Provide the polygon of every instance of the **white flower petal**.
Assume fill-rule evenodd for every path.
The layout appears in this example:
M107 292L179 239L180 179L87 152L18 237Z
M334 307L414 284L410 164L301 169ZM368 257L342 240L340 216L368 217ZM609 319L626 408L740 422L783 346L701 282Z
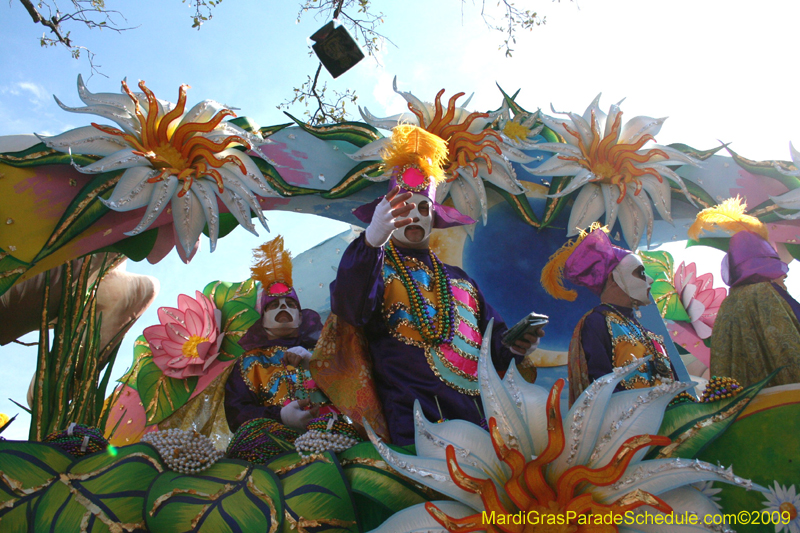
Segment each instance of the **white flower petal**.
M391 137L385 137L374 141L364 146L358 150L348 155L348 157L355 161L378 160L382 159L382 153L391 143Z
M447 530L439 522L435 520L425 508L425 503L412 506L397 512L370 533L447 533ZM453 518L462 518L475 513L473 509L457 502L447 501L433 501L429 503L434 505L447 515Z
M229 211L244 228L251 233L257 236L258 234L251 220L250 207L247 201L239 193L240 188L229 187L231 180L227 179L223 173L224 190L221 192L215 187L214 191Z
M653 229L654 219L652 208L647 194L643 194L640 189L638 196L636 193L629 192L630 198L632 202L639 210L643 218L647 245L649 249Z
M600 186L603 193L603 197L605 205L605 224L609 230L612 230L616 222L619 206L617 199L619 198L620 192L618 186L605 184L601 183Z
M552 152L577 157L582 157L580 149L567 143L547 142L549 143L539 143L535 145L534 149L548 152Z
M96 114L114 122L128 133L137 134L140 130L139 122L136 118L126 111L109 105L102 105L100 104L77 108L67 106L54 96L55 101L60 107L66 111L76 113Z
M524 422L524 426L527 430L534 448L533 454L539 456L546 447L548 442L548 423L546 407L549 391L540 386L530 383L520 376L514 361L512 360L511 364L503 379L503 383L505 387L520 413Z
M241 169L236 165L232 163L225 163L222 168L229 171L229 177L236 179L252 192L263 197L278 197L282 196L278 192L271 188L256 164L248 155L239 150L233 149L228 149L220 152L216 155L220 158L233 155L245 166L246 174L242 174Z
M567 161L560 159L557 155L553 155L542 164L535 168L531 168L524 165L522 167L531 174L539 176L551 176L555 177L566 176L574 176L582 171L587 172L589 171L576 162L572 161Z
M110 155L88 165L82 167L76 164L72 164L79 172L87 174L94 174L140 166L152 168L150 162L147 158L134 154L133 148L127 148L117 151Z
M193 250L205 225L206 217L199 200L195 194L188 192L181 197L175 194L171 201L173 221L179 243L183 248L188 257Z
M692 533L712 531L734 533L729 527L713 526L714 516L721 514L713 502L696 489L690 486L675 489L658 496L673 509L673 521L686 522L683 517L690 515L698 515L697 524L684 523L678 524L674 523L657 525L652 522L655 515L663 515L660 511L652 507L644 506L632 511L637 515L645 513L649 515L648 520L639 519L647 524L620 527L621 533L632 527L634 531L645 533ZM708 520L713 523L705 526L704 521L705 516L709 516ZM718 517L716 522L722 522L722 517Z
M532 163L540 159L537 157L530 156L524 153L519 149L504 142L498 144L502 151L502 156L494 156L497 157L504 157L513 162L520 163ZM525 143L526 147L517 141L514 141L506 137L510 142L514 142L525 149L535 149L539 147L534 143Z
M637 116L630 120L623 127L619 139L619 143L630 144L634 144L642 137L648 134L653 136L657 135L661 128L667 117L657 119L645 116Z
M477 200L480 207L480 216L485 226L487 222L488 203L485 188L483 181L480 176L472 176L472 169L465 167L458 167L457 172L463 179L457 181L468 183L466 184L473 190L474 196Z
M646 175L641 178L642 187L649 196L659 215L668 222L672 223L671 210L671 190L668 182L664 178L660 181L655 177L651 175Z
M608 137L612 131L613 125L621 111L618 104L613 104L610 108L610 110L606 120L603 135L604 137ZM617 132L614 142L618 142L620 134L622 128L620 127Z
M124 234L132 236L140 233L149 227L152 223L163 211L177 188L179 183L177 179L174 175L170 175L164 180L157 182L154 187L144 216L138 225L132 230Z
M601 188L598 184L588 183L582 187L575 200L571 210L568 225L567 237L571 237L578 234L580 230L585 229L600 218L605 212L605 204Z
M556 194L548 195L548 197L555 198L559 198L569 194L588 183L598 178L592 173L585 169L581 168L581 169L566 186L561 191Z
M359 105L359 111L363 120L367 123L374 127L386 130L390 130L400 124L409 124L418 125L418 120L416 116L411 113L404 113L382 118L377 117L370 113L366 107L362 109Z
M66 153L93 155L105 157L130 146L120 137L105 133L92 126L85 126L68 131L52 137L36 136L48 147Z
M479 426L463 420L451 420L441 423L432 423L427 420L421 410L419 402L414 400L415 443L417 456L441 459L446 459L446 450L448 446L452 445L460 465L469 465L482 472L500 486L504 485L510 477L510 469L497 457L488 432ZM504 503L510 504L510 500Z
M642 212L638 203L634 202L632 192L628 192L619 207L618 215L624 238L628 244L629 249L636 251L638 247L645 230L647 221L644 213Z
M435 190L436 192L436 196L435 201L440 204L443 203L448 196L453 182L451 181L445 181L437 186Z
M689 164L698 167L700 166L700 162L694 158L676 149L666 146L656 144L651 146L647 149L636 153L641 153L653 149L657 149L663 151L668 156L666 159L662 156L655 153L649 162L659 162L663 164Z
M686 198L693 206L697 207L697 205L691 197L685 184L682 178L670 168L659 163L654 164L635 164L634 166L641 168L648 166L663 176L667 176L677 184Z
M86 87L83 81L81 74L78 74L77 83L78 93L81 100L88 105L104 105L114 107L126 112L132 117L135 111L135 106L133 102L127 94L107 93L91 93Z
M612 395L599 428L601 432L595 447L586 463L590 468L600 468L605 466L611 461L618 450L627 439L640 435L654 435L658 433L666 406L679 393L692 387L691 383L674 382L650 388L616 392ZM642 457L647 448L636 453ZM630 464L634 465L639 460L635 459Z
M770 199L778 206L785 209L792 209L796 210L800 209L800 188L796 188L778 196L770 196Z
M570 133L568 133L565 127L567 125L567 121L551 117L545 114L541 114L540 118L544 124L546 126L564 138L567 143L574 146L578 146L578 139Z
M202 207L208 227L208 231L210 242L210 250L212 253L215 249L219 233L219 222L218 203L214 191L216 188L216 184L202 178L195 181L191 190L196 196Z
M601 130L603 129L603 125L605 124L606 116L598 104L603 93L599 93L589 105L584 112L582 116L586 123L590 125L591 123L591 116L593 110Z
M481 160L476 161L479 173L479 177L499 187L509 193L515 195L522 194L525 190L516 177L512 167L508 163L503 160L499 160L494 157L489 157L492 161L492 171L490 172L485 162Z
M482 214L480 202L473 188L462 179L458 179L451 182L450 191L450 196L456 209L461 213L477 221L481 219ZM474 225L464 226L468 233L474 232Z
M584 146L588 147L592 144L593 134L588 119L584 120L581 116L570 112L568 114L574 126L572 129L577 131L582 141Z
M409 478L435 490L442 494L474 509L480 509L484 506L479 495L461 489L451 479L446 461L442 459L430 458L404 454L391 449L376 435L368 423L364 421L368 436L378 452L387 464L401 474ZM458 464L467 475L481 479L490 479L484 473L468 465ZM497 487L498 495L505 492L502 487Z
M155 187L155 183L148 183L148 180L158 174L159 170L148 167L140 167L128 168L123 174L108 200L100 199L106 206L113 210L122 212L137 209L143 207L148 204Z
M210 121L219 111L229 108L218 102L211 100L205 100L198 103L182 116L177 127L193 122L198 123Z
M399 91L397 88L397 77L395 76L393 80L393 91L398 94L406 100L408 104L422 114L422 118L425 124L429 124L431 121L431 111L430 107L409 92Z
M505 388L493 365L490 351L493 320L491 320L484 333L478 364L478 375L481 398L486 419L495 418L498 432L507 446L518 451L529 461L534 454L534 445L520 411L516 406L516 402Z

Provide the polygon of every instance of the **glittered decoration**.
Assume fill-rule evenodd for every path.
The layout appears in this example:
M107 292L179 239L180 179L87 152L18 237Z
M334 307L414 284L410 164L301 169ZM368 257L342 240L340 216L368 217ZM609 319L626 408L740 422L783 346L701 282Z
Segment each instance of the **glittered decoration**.
M303 457L322 453L326 451L339 452L346 450L361 441L355 426L342 415L329 413L311 421L307 427L307 432L296 439L295 446L298 453Z
M701 397L700 402L707 403L717 401L735 396L742 392L743 388L735 378L712 376L705 388Z
M108 441L104 438L103 433L100 429L76 423L70 423L66 430L48 435L43 442L48 443L55 444L68 453L76 457L80 457L100 451L105 450L108 446Z
M685 391L684 391L677 395L669 402L668 407L670 407L681 404L688 403L697 403L695 396Z
M297 432L271 419L262 418L251 420L241 426L235 433L226 453L229 458L242 460L252 463L263 464L279 454L292 449L292 445L298 437Z
M141 440L155 447L162 459L171 470L183 474L193 474L204 471L215 463L219 459L224 456L224 452L216 449L210 439L196 432L177 429L169 429L165 431L159 431L145 434Z

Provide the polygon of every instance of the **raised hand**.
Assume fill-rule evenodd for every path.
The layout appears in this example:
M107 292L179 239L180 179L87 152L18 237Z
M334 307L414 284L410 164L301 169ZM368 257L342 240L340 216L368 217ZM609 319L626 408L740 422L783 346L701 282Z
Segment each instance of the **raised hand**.
M415 207L415 203L408 203L412 196L411 192L400 193L400 186L395 186L377 205L371 222L366 231L365 237L368 245L376 248L384 246L391 236L395 229L403 227L418 221L407 216Z

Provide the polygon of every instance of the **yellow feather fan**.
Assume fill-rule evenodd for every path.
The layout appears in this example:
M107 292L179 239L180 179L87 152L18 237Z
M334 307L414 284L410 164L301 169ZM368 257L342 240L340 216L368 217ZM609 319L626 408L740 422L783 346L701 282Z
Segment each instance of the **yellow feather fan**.
M594 231L604 231L608 234L608 227L602 227L598 222L594 222L587 231L581 230L579 235L576 239L568 241L558 250L552 255L547 263L542 270L540 281L543 288L554 298L569 301L574 301L577 297L577 292L566 288L563 283L563 274L566 262L576 248L583 240L587 236Z
M284 250L284 239L281 235L253 250L253 255L256 263L251 268L252 278L261 283L263 288L266 289L275 282L281 282L293 288L291 255L288 250Z
M767 227L758 219L745 213L747 206L738 195L734 198L729 198L719 205L704 209L697 216L695 221L688 231L688 237L693 240L698 240L702 231L709 231L724 230L732 235L740 231L749 231L757 234L766 240L769 240Z
M425 175L429 177L437 184L441 183L446 177L443 168L447 161L448 154L447 141L419 127L411 125L400 125L392 129L392 143L381 154L384 161L383 168L402 167L408 165L417 165Z

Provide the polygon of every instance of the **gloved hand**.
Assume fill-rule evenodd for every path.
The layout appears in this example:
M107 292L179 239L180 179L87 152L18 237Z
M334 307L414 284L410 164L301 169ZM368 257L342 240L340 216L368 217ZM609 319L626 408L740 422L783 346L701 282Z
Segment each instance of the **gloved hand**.
M368 245L375 248L383 247L388 241L395 229L411 224L414 220L405 216L412 211L415 205L406 203L413 194L408 192L398 195L400 189L398 185L390 191L377 205L370 223L366 230L365 237Z
M527 333L510 348L510 351L518 355L527 356L534 352L538 347L540 339L545 334L542 327L535 332L535 334Z
M280 411L281 421L285 426L300 432L305 432L307 426L315 416L315 412L318 412L318 408L306 411L302 409L299 401L295 400L284 406Z
M306 349L300 346L295 346L285 351L283 358L286 364L290 365L296 368L301 368L308 369L312 354Z

